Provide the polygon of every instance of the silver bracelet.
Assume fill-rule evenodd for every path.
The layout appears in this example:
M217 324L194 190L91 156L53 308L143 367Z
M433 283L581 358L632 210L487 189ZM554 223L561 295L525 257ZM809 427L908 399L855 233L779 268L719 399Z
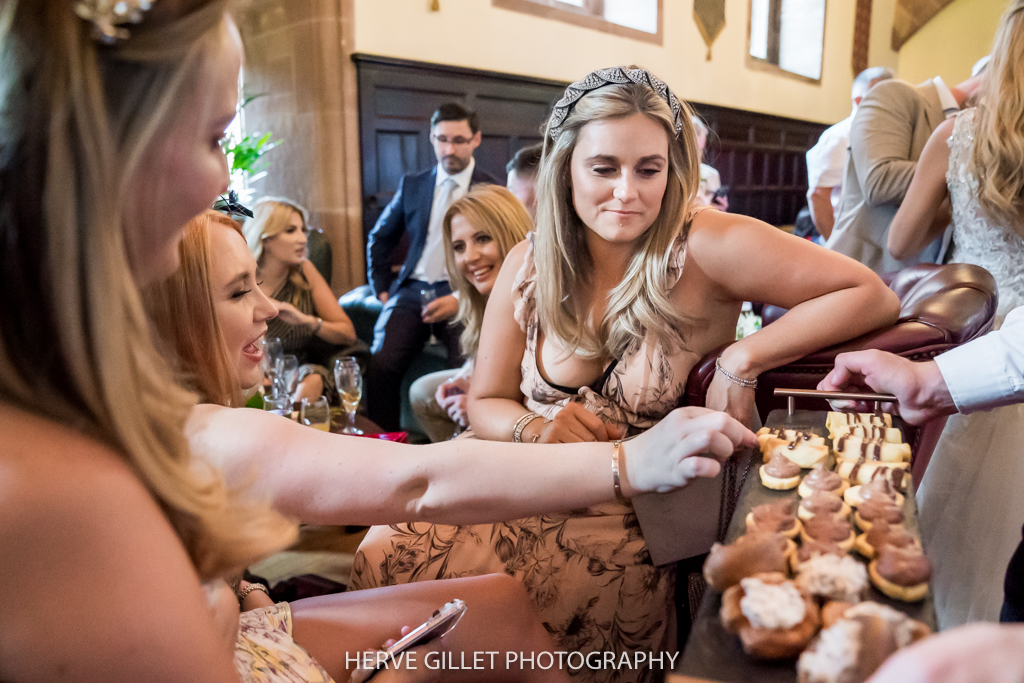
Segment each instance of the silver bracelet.
M756 389L758 383L758 379L749 380L741 378L731 373L723 368L720 363L720 359L716 358L715 364L716 370L724 375L730 381L745 388Z
M541 417L538 413L532 412L528 412L519 418L515 424L513 432L513 443L522 443L522 434L528 424L534 420Z
M621 487L620 470L621 441L615 441L613 445L612 466L613 484L616 500L623 505L628 505L629 502L624 495Z

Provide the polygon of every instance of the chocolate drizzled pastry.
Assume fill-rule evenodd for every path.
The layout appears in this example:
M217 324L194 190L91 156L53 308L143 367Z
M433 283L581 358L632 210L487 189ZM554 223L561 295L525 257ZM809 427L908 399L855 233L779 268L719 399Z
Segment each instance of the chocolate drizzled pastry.
M780 479L790 479L799 475L801 471L800 467L788 458L777 452L764 466L764 474Z
M847 520L825 515L818 515L804 522L804 530L807 536L816 541L827 541L837 543L845 541L851 536L852 528Z
M898 493L891 483L887 479L877 478L861 486L860 491L860 496L863 501L867 502L871 500L887 500L894 503L898 500Z
M834 542L824 541L814 541L807 543L803 543L797 551L797 559L798 563L806 562L813 557L821 555L835 555L842 558L848 554Z
M928 558L915 548L898 548L891 545L884 545L877 549L876 570L881 577L894 584L905 587L919 585L930 580L932 572L932 567Z
M784 500L776 503L765 504L754 507L751 513L754 526L756 531L781 532L792 529L796 522L796 517L792 501Z
M802 483L812 490L826 492L837 491L842 487L843 479L836 473L827 469L821 463L812 469L804 479Z

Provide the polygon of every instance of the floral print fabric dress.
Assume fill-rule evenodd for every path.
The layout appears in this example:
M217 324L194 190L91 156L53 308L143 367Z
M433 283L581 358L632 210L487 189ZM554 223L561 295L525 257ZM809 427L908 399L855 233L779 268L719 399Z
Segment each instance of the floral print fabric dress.
M586 654L595 651L616 653L616 661L626 652L635 663L634 653L676 652L677 631L674 603L675 567L653 567L633 507L610 503L585 509L494 524L464 526L403 524L371 528L357 551L350 588L356 590L420 581L505 573L520 580L532 598L545 625L561 650ZM613 361L597 384L574 392L548 384L537 369L538 317L535 301L536 273L531 232L524 263L515 280L513 292L515 318L528 337L522 363L522 390L527 408L549 418L571 401L579 402L607 422L636 433L651 426L678 405L694 357L683 352L668 356L654 338L642 339L617 362ZM585 667L569 673L580 680L653 681L658 673L647 668L593 671ZM674 244L669 259L669 288L677 282L685 257L685 238L681 235Z

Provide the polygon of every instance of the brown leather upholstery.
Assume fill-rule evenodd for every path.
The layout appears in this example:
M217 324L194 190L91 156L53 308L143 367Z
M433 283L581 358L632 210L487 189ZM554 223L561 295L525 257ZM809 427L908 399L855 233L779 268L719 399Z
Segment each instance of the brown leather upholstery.
M928 360L941 353L980 336L991 330L998 300L995 280L985 269L968 264L934 265L924 263L883 278L901 300L901 316L895 325L873 331L856 339L824 349L761 375L756 393L757 408L763 422L771 410L786 407L786 399L774 397L775 388L814 389L832 368L836 354L855 350L880 349L914 360ZM944 424L943 418L918 428L908 427L906 436L915 453L914 480L918 482ZM687 405L703 405L714 371L714 360L724 351L724 346L705 357L689 376L686 391ZM766 306L762 316L767 325L780 317L784 310ZM827 402L810 400L800 407L827 409Z

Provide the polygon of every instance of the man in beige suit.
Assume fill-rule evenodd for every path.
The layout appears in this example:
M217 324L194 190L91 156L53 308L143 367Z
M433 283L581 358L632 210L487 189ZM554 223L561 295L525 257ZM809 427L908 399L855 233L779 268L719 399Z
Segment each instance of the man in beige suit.
M826 246L865 264L878 273L895 272L915 263L940 261L944 246L942 237L915 257L901 261L893 258L886 249L887 230L911 182L920 154L932 132L947 116L955 115L980 86L980 78L973 77L950 89L937 77L917 86L898 80L884 81L874 86L863 99L852 123L850 134L850 149L846 164L838 217Z

